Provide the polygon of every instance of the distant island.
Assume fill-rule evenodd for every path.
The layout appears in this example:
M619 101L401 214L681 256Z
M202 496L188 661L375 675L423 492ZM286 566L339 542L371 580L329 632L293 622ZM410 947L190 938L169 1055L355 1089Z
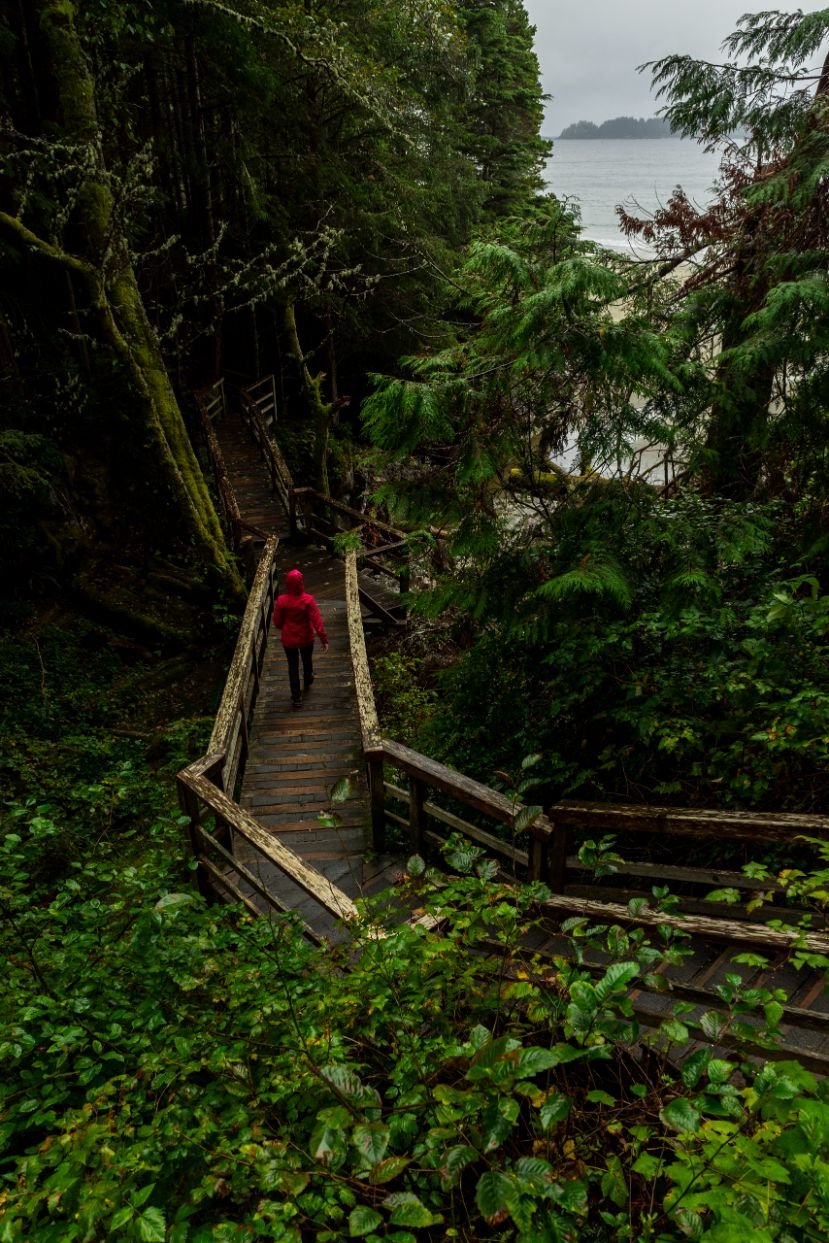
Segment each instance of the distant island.
M647 119L628 116L621 116L605 121L598 125L589 121L579 121L566 127L559 135L559 139L611 139L668 138L672 136L671 127L664 118L654 117Z

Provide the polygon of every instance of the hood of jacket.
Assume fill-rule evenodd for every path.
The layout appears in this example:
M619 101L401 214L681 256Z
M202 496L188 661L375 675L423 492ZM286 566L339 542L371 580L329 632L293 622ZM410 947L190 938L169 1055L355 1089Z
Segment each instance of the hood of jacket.
M304 591L304 582L302 573L297 569L291 569L286 576L286 593L294 595L301 595Z

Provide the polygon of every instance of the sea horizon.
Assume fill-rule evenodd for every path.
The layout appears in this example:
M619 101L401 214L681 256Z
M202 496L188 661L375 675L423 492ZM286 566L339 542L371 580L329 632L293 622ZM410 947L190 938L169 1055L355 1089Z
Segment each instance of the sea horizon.
M681 186L694 204L704 210L715 198L714 184L719 170L720 154L706 151L692 139L669 138L574 139L554 140L553 156L545 164L545 180L548 189L578 209L584 238L612 250L648 256L653 250L641 242L630 242L619 229L616 205L647 215L666 202L677 186Z

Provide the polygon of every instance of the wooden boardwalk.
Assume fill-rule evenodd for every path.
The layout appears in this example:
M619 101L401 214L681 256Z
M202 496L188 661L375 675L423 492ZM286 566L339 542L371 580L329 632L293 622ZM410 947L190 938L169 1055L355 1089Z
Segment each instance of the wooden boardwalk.
M730 884L750 888L738 873L653 863L638 849L606 885L589 878L575 853L579 839L611 832L675 835L678 852L685 838L744 841L795 842L802 833L829 839L829 818L559 802L533 822L529 852L457 816L457 802L501 825L513 823L517 806L503 795L382 736L372 751L409 786L385 785L385 800L402 806L408 817L386 810L386 821L405 828L414 848L422 853L445 837L445 826L458 829L508 861L507 874L547 881L552 892L542 903L542 922L524 941L526 951L556 969L572 954L572 938L560 932L563 921L574 916L593 925L642 930L656 940L688 934L687 955L638 980L629 995L639 1022L656 1028L680 1001L686 1007L691 1041L675 1051L679 1061L701 1045L727 1058L735 1049L765 1058L796 1057L819 1074L829 1074L829 1001L823 969L792 965L797 946L829 958L829 943L823 929L801 935L738 916L730 907L703 902L704 891ZM265 654L252 721L232 853L223 858L243 865L235 897L252 909L267 910L269 893L284 910L294 911L316 935L342 941L348 930L328 909L350 916L347 901L387 888L402 869L402 858L371 856L370 811L348 633L343 563L315 545L288 541L287 523L257 448L239 421L227 416L217 427L224 464L244 522L280 537L278 567L281 577L296 565L319 602L331 643L328 655L315 651L315 682L298 711L291 706L285 657L278 636L272 633ZM780 1044L769 1049L757 1003L758 988L780 1002ZM653 907L650 883L681 880L683 911L663 912ZM586 946L579 968L600 977L617 953ZM211 785L194 778L183 805L198 821L200 800L209 806ZM263 829L302 861L306 874L289 859L255 849ZM331 790L344 777L350 781L348 798L331 806ZM373 597L384 596L384 584L366 576L361 586ZM799 912L769 907L764 917L796 921ZM215 810L232 826L232 804ZM440 805L440 795L456 800L453 812ZM212 868L220 888L230 871ZM327 529L325 517L316 520L322 536ZM340 506L347 519L361 515ZM642 908L627 904L639 896Z
M316 596L331 643L327 655L316 643L314 655L315 682L298 710L291 703L284 652L276 632L270 636L250 732L250 745L241 791L241 805L310 866L352 899L369 895L391 884L401 868L401 860L391 856L374 857L368 850L370 842L369 807L347 632L343 563L318 547L289 544L286 516L271 488L261 457L238 417L229 415L215 427L227 470L245 522L280 536L278 562L281 582L289 568L301 569L308 590ZM314 926L316 931L337 940L343 933L329 916L321 924L318 905L277 869L263 863L254 851L244 851L239 856L279 899ZM332 808L330 791L341 778L350 779L350 796ZM320 821L322 815L335 819L333 826Z

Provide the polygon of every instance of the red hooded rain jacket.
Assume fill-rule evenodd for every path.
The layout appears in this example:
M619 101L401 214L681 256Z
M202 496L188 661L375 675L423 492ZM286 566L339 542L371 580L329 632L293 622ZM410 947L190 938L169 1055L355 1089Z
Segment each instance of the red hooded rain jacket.
M315 634L319 636L323 643L328 646L328 639L319 609L314 596L304 590L303 574L297 569L291 569L286 576L286 591L276 599L273 614L273 625L282 632L282 643L285 648L299 648L313 643Z

